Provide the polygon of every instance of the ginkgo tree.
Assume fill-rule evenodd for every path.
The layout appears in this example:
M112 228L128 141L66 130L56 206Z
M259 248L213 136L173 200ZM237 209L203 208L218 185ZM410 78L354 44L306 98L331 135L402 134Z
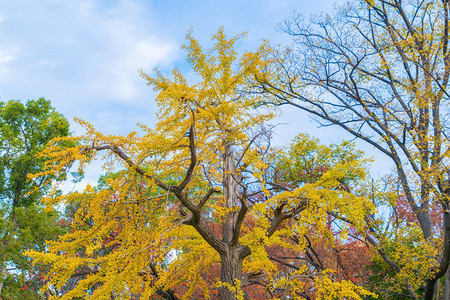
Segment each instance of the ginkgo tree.
M330 156L333 162L326 164L312 181L300 180L290 186L277 179L274 165L284 154L283 149L270 149L270 127L268 123L274 114L257 112L253 103L258 103L257 95L246 92L256 74L267 69L271 50L265 42L256 51L243 53L239 58L234 45L241 35L227 40L222 28L213 36L214 46L205 52L191 34L187 34L187 59L195 74L196 84L190 84L176 68L169 79L156 70L153 75L141 74L157 92L158 120L153 128L141 124L142 134L133 132L126 136L104 135L87 122L78 120L86 130L85 135L63 139L78 141L77 147L63 149L58 147L60 138L42 154L49 158L45 173L58 174L76 161L81 169L101 154L108 172L120 170L120 175L105 178L105 188L99 189L88 185L83 192L64 195L51 194L46 200L49 208L58 203L68 205L75 203L78 208L70 225L71 230L56 242L49 242L45 252L27 251L27 255L52 267L48 275L50 289L63 299L82 297L95 299L134 298L148 299L158 295L167 299L192 298L244 299L250 297L248 285L254 278L263 276L269 292L275 295L282 288L284 296L300 296L303 277L313 278L315 293L323 298L358 298L371 293L347 280L337 281L326 268L312 274L306 267L300 266L288 274L279 270L279 265L269 258L268 249L276 246L300 253L308 246L305 236L312 227L319 235L328 232L328 211L347 217L357 227L364 226L364 217L373 211L373 204L366 197L351 190L366 175L362 156ZM82 267L87 270L72 289L59 292ZM208 279L207 272L215 268L220 269L218 278ZM303 138L299 137L292 148L303 147ZM297 243L290 243L289 238L295 236Z

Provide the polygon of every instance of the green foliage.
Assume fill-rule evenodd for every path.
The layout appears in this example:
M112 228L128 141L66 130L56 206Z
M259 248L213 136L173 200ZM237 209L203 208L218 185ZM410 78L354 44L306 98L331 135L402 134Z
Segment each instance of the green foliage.
M42 98L36 100L30 100L25 104L15 100L0 103L0 201L16 207L29 205L37 201L47 189L43 184L47 178L38 177L33 180L27 180L28 175L40 171L44 162L44 158L38 158L37 154L43 150L48 141L59 136L67 136L69 133L69 125L67 120L59 113L52 108L49 101Z
M277 165L278 169L276 175L276 180L295 186L307 183L313 183L326 172L353 161L362 160L363 154L361 151L357 151L352 143L346 141L339 144L334 144L327 146L320 144L317 139L305 134L299 134L292 142L290 148L285 152L277 156ZM358 180L361 176L360 172L349 172L346 177L341 179L343 185Z
M44 274L46 270L41 264L31 268L30 260L21 254L28 249L37 249L44 250L46 241L55 239L66 231L59 225L60 214L55 211L47 212L40 204L32 204L26 207L19 207L15 209L16 223L14 230L16 237L7 243L4 243L5 247L1 255L3 262L7 262L7 267L13 271L8 273L4 279L4 287L0 295L6 299L40 299L41 295L38 292L44 282ZM2 220L7 219L4 215Z
M29 175L41 172L46 159L38 155L52 138L69 135L69 122L50 105L50 101L40 98L36 100L29 100L24 104L16 100L5 102L0 102L0 283L4 283L0 289L1 297L8 299L39 299L38 289L42 286L44 269L40 266L31 267L29 260L23 256L22 252L28 249L44 249L46 240L53 240L65 231L58 224L60 216L57 212L47 212L39 202L40 198L45 194L55 176L36 176L30 179ZM64 173L59 179L65 178Z

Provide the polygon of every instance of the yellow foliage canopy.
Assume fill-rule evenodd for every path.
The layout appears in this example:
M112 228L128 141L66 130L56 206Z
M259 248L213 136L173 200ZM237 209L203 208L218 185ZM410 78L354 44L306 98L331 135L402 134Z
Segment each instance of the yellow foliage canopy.
M255 52L247 52L238 58L234 45L239 37L227 39L221 29L213 37L214 47L205 52L191 34L187 35L188 44L183 48L199 82L191 86L178 70L174 70L170 80L156 70L154 76L141 74L158 93L156 100L159 108L157 124L152 128L141 124L142 134L132 133L126 136L103 135L86 122L77 120L86 130L86 134L75 138L79 146L68 149L57 148L58 140L42 154L50 158L44 172L58 174L76 160L83 167L97 157L102 150L105 169L109 174L100 187L87 186L83 192L59 196L51 194L47 200L49 207L57 203L75 206L77 210L71 225L72 230L57 241L49 243L45 253L31 251L26 255L52 266L47 278L53 290L64 290L61 300L79 297L99 299L142 297L147 300L154 295L179 297L191 299L201 295L206 298L236 299L247 298L251 292L243 287L262 274L267 290L280 290L293 296L303 292L305 280L316 286L320 294L356 298L370 294L350 281L338 281L325 269L313 272L306 265L293 273L282 272L279 265L270 259L270 247L277 247L298 255L304 251L307 244L304 237L313 227L316 232L332 239L327 214L331 211L344 217L362 231L366 214L373 212L373 203L351 189L365 176L364 163L360 155L352 155L349 144L329 148L306 136L299 136L289 150L269 148L271 128L266 124L274 115L256 110L259 95L247 92L255 75L267 70L271 48L264 42ZM323 165L322 169L307 178L297 181L289 179L288 170L309 168L315 164ZM72 287L67 287L74 277L78 279ZM306 164L300 164L306 157L310 157Z

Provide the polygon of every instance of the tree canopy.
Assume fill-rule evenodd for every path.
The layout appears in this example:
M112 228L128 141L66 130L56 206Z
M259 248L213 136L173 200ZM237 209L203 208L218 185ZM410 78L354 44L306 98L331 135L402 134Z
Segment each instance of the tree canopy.
M49 101L42 98L35 100L30 100L25 103L15 100L0 103L0 225L0 235L1 239L0 248L0 292L2 297L38 297L37 291L43 284L42 280L35 282L26 280L35 277L43 276L41 268L32 269L28 261L22 256L22 251L30 248L44 250L45 241L56 238L63 231L57 226L58 216L57 212L44 212L42 207L39 203L40 198L46 193L55 177L46 175L38 176L28 181L28 175L42 171L46 158L37 156L54 137L68 136L69 132L69 125L66 119L51 106ZM35 292L21 288L27 285L34 285Z
M397 283L402 283L402 289L409 291L409 297L430 299L439 294L438 282L447 272L450 258L449 171L448 114L450 63L448 47L449 21L449 1L409 0L372 0L350 2L338 8L333 15L324 15L308 20L298 14L286 21L282 29L293 37L293 46L278 54L279 62L275 68L278 76L260 77L260 91L273 97L268 102L281 105L285 104L307 111L325 126L335 125L340 127L355 137L365 142L390 159L394 166L394 173L387 183L399 194L396 198L412 216L409 223L412 232L405 233L405 223L399 222L396 213L396 201L390 203L392 218L379 219L384 228L367 224L374 239L368 239L395 273ZM450 273L448 273L443 297L448 300L450 288ZM420 251L410 251L413 244L426 248L425 254ZM409 261L421 262L421 267L415 266L402 259L409 256ZM398 250L389 249L393 242ZM388 238L383 232L393 234Z
M149 85L157 91L158 121L153 128L140 124L142 134L133 132L126 136L104 135L87 122L79 120L87 132L81 136L55 139L43 155L48 158L44 171L33 176L57 176L76 160L83 167L103 153L104 169L110 174L97 188L88 185L84 191L65 195L51 194L45 200L49 207L58 202L77 209L69 224L70 230L57 241L49 242L45 251L27 251L27 255L50 267L48 288L54 292L54 298L69 299L80 297L93 299L162 297L166 299L218 298L223 299L261 299L282 297L361 298L373 294L349 279L334 274L332 260L323 259L326 250L345 243L357 250L365 245L348 236L350 228L332 214L345 219L362 233L366 215L374 213L373 201L365 196L366 159L347 142L340 145L325 146L302 134L286 149L269 147L273 128L268 124L274 114L258 112L255 108L261 100L257 94L249 92L255 77L269 68L271 49L265 42L255 51L237 55L234 44L243 36L228 39L221 28L213 37L214 46L206 52L189 33L185 47L188 61L195 73L197 82L191 85L177 69L173 70L171 80L156 70L152 76L142 72ZM77 147L65 148L57 146L63 141L77 141ZM75 275L78 279L69 289L67 284Z
M189 31L183 49L186 60L183 70L140 72L141 77L156 93L157 114L154 125L138 124L139 130L125 135L105 134L85 120L74 119L82 127L80 135L70 136L68 121L44 99L0 102L0 299L7 299L335 299L450 299L450 152L448 119L450 97L447 90L450 78L449 37L449 0L353 0L336 7L331 15L323 14L307 18L296 12L279 27L292 38L292 44L283 48L264 41L253 51L242 52L238 45L245 33L229 38L221 27L205 49ZM358 141L323 144L316 138L299 132L289 146L275 147L272 138L280 129L273 109L281 106L287 110L299 109L310 114L322 126L337 126ZM80 190L63 193L59 185L71 169L75 181L81 179L95 161L102 161L103 174L96 183L85 184ZM357 148L359 142L368 144L377 154L389 159L393 167L381 178L371 178L371 159Z

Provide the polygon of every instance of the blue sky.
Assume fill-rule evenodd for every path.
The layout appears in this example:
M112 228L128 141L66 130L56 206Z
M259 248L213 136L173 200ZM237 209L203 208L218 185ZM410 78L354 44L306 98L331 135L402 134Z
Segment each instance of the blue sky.
M73 1L51 0L5 0L0 2L0 100L18 99L23 100L44 97L52 101L53 106L71 121L76 117L86 120L105 133L124 134L137 129L136 122L150 124L155 122L154 92L138 74L140 68L149 73L155 66L165 71L176 67L187 71L181 46L188 31L191 27L195 36L207 48L211 37L222 25L229 36L248 31L248 37L239 44L242 49L255 49L264 37L274 44L284 44L289 42L289 37L276 30L276 26L295 11L306 15L332 11L334 0L229 0L225 1L203 0L130 0L126 1L86 0ZM297 110L283 108L277 122L283 123L274 144L288 144L291 138L301 132L312 133L324 142L337 142L347 135L335 128L317 128L315 123L310 121L307 115ZM79 128L72 126L74 133L80 132Z
M170 70L174 67L184 68L184 58L180 47L188 30L192 27L195 37L207 45L211 36L222 25L229 36L248 30L248 38L239 45L246 49L255 48L264 37L275 43L284 43L289 39L274 28L295 10L307 15L323 11L331 11L333 0L300 0L218 1L194 0L114 1L88 0L72 1L50 0L16 0L0 2L0 99L4 101L11 99L23 100L44 97L51 100L53 105L71 121L75 116L91 122L100 130L110 133L126 133L135 129L137 122L148 123L154 121L154 93L138 75L139 68L150 73L154 67Z

